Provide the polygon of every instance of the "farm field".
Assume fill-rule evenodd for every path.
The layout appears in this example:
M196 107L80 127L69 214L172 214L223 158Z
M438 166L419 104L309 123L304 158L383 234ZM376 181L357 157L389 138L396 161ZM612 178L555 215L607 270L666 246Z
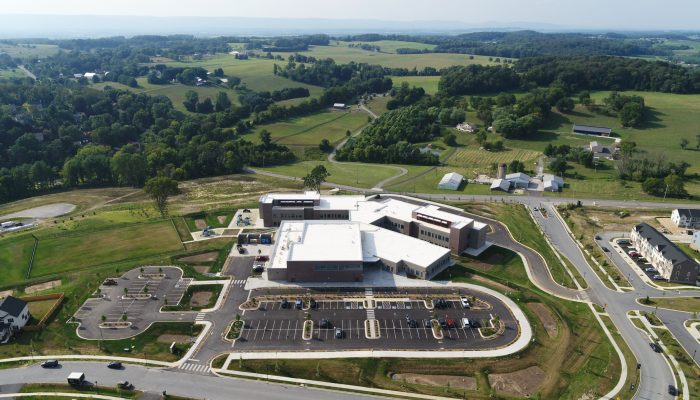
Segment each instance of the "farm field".
M39 234L39 242L32 272L30 277L37 277L65 271L79 269L131 259L137 259L182 250L182 246L179 237L170 220L163 220L157 222L111 227L113 228L91 230L85 229L73 234L60 234L44 237Z
M13 58L27 59L30 58L45 58L56 54L60 51L58 45L40 44L27 44L17 45L2 43L0 46L0 53L6 53Z
M391 68L422 69L426 67L433 67L439 69L457 65L462 65L479 64L483 65L492 64L488 56L474 56L471 60L469 55L459 54L436 53L422 54L400 54L386 53L382 52L378 53L360 49L347 47L347 44L336 45L333 41L330 46L311 46L309 50L304 52L298 53L319 58L333 58L337 64L344 64L352 62L374 64L380 65ZM286 53L282 52L275 54L279 54L286 58L293 53ZM402 46L395 45L394 49ZM388 42L384 45L388 46Z
M421 87L425 90L426 94L433 95L438 92L438 84L440 80L440 76L391 76L393 83L394 87L399 87L402 83L406 82L411 86Z
M400 172L397 167L385 165L375 165L356 163L331 163L327 161L301 161L293 164L262 168L258 168L263 171L296 177L300 179L306 175L317 165L323 165L331 175L328 177L327 182L343 185L348 185L365 188L371 188L375 185L383 180L396 175Z
M259 134L264 128L270 132L274 141L280 144L291 146L318 146L322 139L327 139L333 144L344 139L348 130L354 133L367 124L368 115L364 112L356 110L346 111L340 111L330 110L306 116L299 117L284 121L266 125L260 125L251 133L244 136L248 141L259 142Z
M396 50L402 48L421 50L425 49L432 50L436 47L436 45L423 43L393 40L381 40L379 41L367 42L357 41L359 42L336 41L331 41L331 44L339 47L347 46L352 43L358 44L361 43L380 47L380 53L392 53L396 54Z

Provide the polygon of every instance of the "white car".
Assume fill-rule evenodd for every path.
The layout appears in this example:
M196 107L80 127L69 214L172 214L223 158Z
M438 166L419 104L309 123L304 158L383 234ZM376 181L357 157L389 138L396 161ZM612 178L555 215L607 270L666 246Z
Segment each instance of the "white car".
M467 328L471 327L471 324L468 318L462 318L462 324L463 328Z
M460 298L461 303L464 308L470 308L471 306L470 302L467 298L461 297L463 298Z

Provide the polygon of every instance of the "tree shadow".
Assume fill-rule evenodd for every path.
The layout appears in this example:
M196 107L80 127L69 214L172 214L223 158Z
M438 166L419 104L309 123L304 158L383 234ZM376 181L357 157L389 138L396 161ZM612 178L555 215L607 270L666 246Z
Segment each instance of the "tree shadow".
M571 120L564 115L556 112L552 112L545 121L541 129L552 130L557 129L563 126L568 124L572 124ZM569 114L572 115L574 114Z
M641 129L653 129L666 128L668 125L661 123L663 120L662 116L666 115L654 108L647 107L644 118L641 124L634 128Z

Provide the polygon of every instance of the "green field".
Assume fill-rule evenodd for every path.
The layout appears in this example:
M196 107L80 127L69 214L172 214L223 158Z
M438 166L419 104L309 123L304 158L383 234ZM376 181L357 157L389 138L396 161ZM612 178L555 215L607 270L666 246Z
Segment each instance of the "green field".
M382 52L378 53L356 48L348 48L346 42L341 42L339 46L332 42L330 46L311 46L309 50L298 53L319 58L333 58L337 64L346 64L351 62L373 64L393 68L422 69L426 67L433 67L439 69L457 65L482 64L480 65L492 64L488 56L475 56L471 60L469 55L440 53L418 54L398 54ZM390 45L389 41L385 41L386 50L407 47L397 44ZM277 53L286 58L293 53ZM368 44L376 44L381 46L381 42Z
M265 129L270 132L274 141L280 144L291 146L318 146L322 139L327 139L332 143L337 143L344 139L348 130L354 133L367 124L368 115L364 112L355 110L349 111L337 111L331 110L266 125L260 125L251 133L244 136L248 141L259 142L259 132Z
M24 235L6 238L0 241L0 286L4 286L9 283L18 282L24 280L32 251L34 245L34 241L32 237L28 235Z
M0 44L0 53L6 53L13 58L27 59L40 58L45 58L57 54L60 48L56 45L38 44L24 44L20 45L4 44Z
M36 277L71 270L80 269L132 259L137 259L182 250L182 246L179 237L170 220L151 223L136 224L99 230L86 230L72 234L53 235L46 237L39 236L39 244L31 276Z
M328 177L327 182L343 185L351 185L356 187L371 188L379 182L390 177L397 175L399 172L398 168L389 166L354 163L331 163L327 161L302 161L294 164L263 168L258 168L269 172L301 178L308 174L316 165L323 165L331 175Z
M433 95L438 92L438 85L440 80L440 76L392 76L391 78L395 87L399 87L402 83L406 82L411 86L422 87L427 94Z
M5 68L0 68L0 79L6 79L23 78L28 76L23 72L23 71L18 68L11 69Z
M338 47L347 46L352 43L358 44L359 43L367 44L380 47L380 53L391 53L396 54L396 50L402 48L421 50L426 49L433 50L437 45L414 42L391 40L381 40L379 41L367 42L357 41L359 42L332 41L330 44Z

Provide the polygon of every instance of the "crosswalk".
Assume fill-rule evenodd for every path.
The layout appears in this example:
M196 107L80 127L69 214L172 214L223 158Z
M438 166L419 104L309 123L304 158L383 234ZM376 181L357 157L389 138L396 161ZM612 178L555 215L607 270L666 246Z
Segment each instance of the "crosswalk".
M232 284L235 286L237 286L244 287L247 281L248 280L232 280Z
M373 309L367 309L366 311L367 315L367 319L369 320L376 319L375 314L375 310Z
M199 373L209 373L210 369L208 365L204 365L200 364L192 363L188 361L179 366L179 370L180 369L187 371Z
M203 321L205 318L206 314L201 312L197 314L195 318L195 321Z
M376 319L375 314L375 310L372 308L367 308L366 311L367 316L367 320L372 320ZM373 297L373 292L372 288L365 288L365 295L367 299L371 302L371 300Z

